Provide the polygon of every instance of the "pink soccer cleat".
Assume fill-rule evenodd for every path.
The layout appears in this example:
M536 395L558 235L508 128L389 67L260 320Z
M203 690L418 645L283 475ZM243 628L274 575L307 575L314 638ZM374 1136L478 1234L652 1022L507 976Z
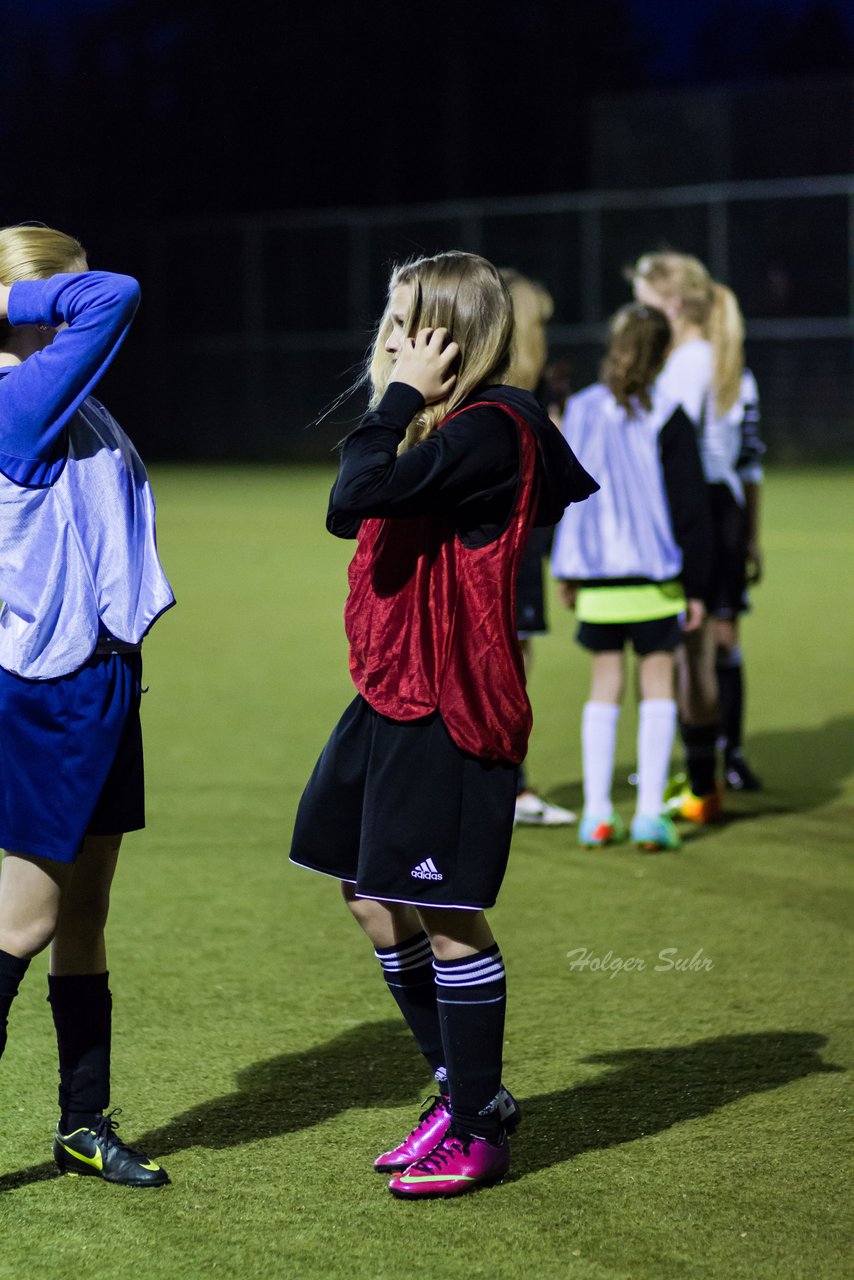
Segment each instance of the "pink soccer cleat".
M430 1152L444 1137L450 1127L451 1117L446 1099L440 1096L429 1098L430 1105L421 1115L417 1124L400 1145L393 1149L380 1155L374 1162L374 1168L381 1173L401 1171Z
M447 1098L436 1096L428 1099L430 1105L422 1113L416 1126L398 1147L382 1154L374 1161L374 1168L381 1173L401 1171L430 1153L444 1138L451 1124L451 1116ZM516 1100L502 1084L496 1099L498 1114L506 1132L513 1133L521 1121L521 1110Z
M388 1185L392 1194L400 1198L445 1197L464 1194L497 1182L504 1177L509 1168L509 1145L505 1135L497 1145L473 1135L458 1136L450 1132L427 1156L392 1177Z

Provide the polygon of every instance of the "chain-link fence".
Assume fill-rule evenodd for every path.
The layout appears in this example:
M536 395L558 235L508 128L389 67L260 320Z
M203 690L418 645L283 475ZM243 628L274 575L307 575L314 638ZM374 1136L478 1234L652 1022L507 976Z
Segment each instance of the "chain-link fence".
M668 247L695 254L737 292L747 319L748 359L761 387L765 431L773 457L824 460L852 455L854 370L854 177L839 176L455 202L388 209L361 209L178 221L100 238L96 257L137 271L144 283L144 304L126 373L112 375L125 402L134 386L133 422L150 455L180 458L323 458L363 406L359 395L318 424L316 420L356 378L383 302L391 264L453 247L482 253L500 265L513 266L545 283L556 300L550 354L567 362L575 389L595 379L607 316L629 297L623 269L644 251Z

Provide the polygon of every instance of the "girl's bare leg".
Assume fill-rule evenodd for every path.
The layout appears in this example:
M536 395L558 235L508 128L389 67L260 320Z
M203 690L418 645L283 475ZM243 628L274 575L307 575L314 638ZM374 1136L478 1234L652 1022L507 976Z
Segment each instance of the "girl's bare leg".
M28 959L42 951L50 942L56 930L62 894L71 876L73 865L31 855L9 851L5 853L0 868L0 950L22 959Z
M86 836L63 893L56 930L51 949L50 972L55 976L105 973L107 967L104 932L109 908L110 892L122 839L122 835Z
M642 815L641 830L646 819L658 819L664 808L664 796L677 724L677 714L674 685L674 658L671 652L657 651L641 657L638 663L640 693L638 731L638 779L637 814ZM637 836L638 827L633 824L633 833Z

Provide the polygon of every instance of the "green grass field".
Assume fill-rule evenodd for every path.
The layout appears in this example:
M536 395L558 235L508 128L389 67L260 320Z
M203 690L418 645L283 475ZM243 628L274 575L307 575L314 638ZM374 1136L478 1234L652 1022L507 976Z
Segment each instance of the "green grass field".
M766 486L766 576L743 634L749 682L749 754L768 786L760 796L734 798L727 823L695 834L676 855L580 851L572 831L519 831L494 926L505 956L510 987L505 1077L526 1110L505 1184L455 1202L397 1203L370 1161L408 1129L430 1082L386 992L370 948L347 916L332 882L286 864L291 818L309 768L350 693L341 618L349 547L323 532L327 471L157 469L161 550L180 603L147 641L145 718L150 827L125 841L108 936L115 1009L113 1102L124 1107L122 1135L163 1160L173 1185L152 1193L113 1188L92 1179L55 1178L49 1162L57 1070L42 956L33 963L10 1020L10 1044L0 1070L0 1277L31 1280L312 1277L675 1280L685 1277L844 1277L846 1262L845 1102L852 1048L845 993L854 724L850 650L853 608L846 589L854 537L845 519L850 473L772 471ZM587 681L586 658L572 642L573 621L552 602L552 634L536 646L531 776L550 797L577 808L580 800L579 722ZM620 729L619 778L633 763L634 709L627 706ZM601 961L632 960L634 971L572 967L576 948ZM622 784L618 804L630 816L632 792Z

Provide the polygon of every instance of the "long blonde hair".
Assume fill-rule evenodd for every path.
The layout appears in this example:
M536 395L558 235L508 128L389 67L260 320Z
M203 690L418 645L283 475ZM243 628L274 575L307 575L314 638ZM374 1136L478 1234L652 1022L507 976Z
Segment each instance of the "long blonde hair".
M487 259L468 253L453 251L415 260L396 268L390 279L388 304L378 328L368 364L368 378L372 387L371 406L377 405L392 378L394 359L384 348L393 327L390 308L392 294L402 284L411 290L410 308L404 327L406 338L414 337L419 329L445 327L460 349L454 387L446 399L426 406L410 423L400 451L406 450L426 439L442 419L454 410L480 386L505 382L510 364L513 317L511 297L498 271Z
M684 318L700 327L714 350L714 367L715 409L719 415L728 411L737 398L744 365L744 323L736 298L730 289L714 281L705 267L698 259L689 255L668 251L642 255L631 270L631 278L645 280L664 300L679 299Z
M44 279L61 272L86 269L85 250L78 240L64 233L40 224L23 224L0 228L0 283L8 286L22 281ZM12 328L3 320L0 324L0 345L7 340Z
M512 268L502 268L500 273L512 299L514 322L511 365L507 379L512 385L531 391L536 389L541 379L547 358L545 328L554 311L554 300L546 288Z

